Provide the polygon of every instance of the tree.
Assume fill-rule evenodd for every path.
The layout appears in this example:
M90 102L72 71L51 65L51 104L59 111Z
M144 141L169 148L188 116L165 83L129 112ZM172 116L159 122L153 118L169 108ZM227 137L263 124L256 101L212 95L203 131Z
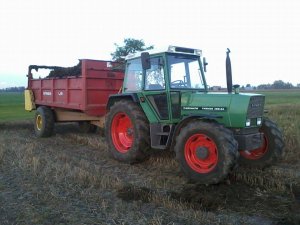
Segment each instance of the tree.
M272 85L270 84L260 84L262 85L258 85L257 88L258 89L271 89L272 87Z
M115 43L116 48L115 52L111 53L112 59L116 61L124 61L124 57L131 53L134 53L138 51L141 51L153 49L153 45L146 47L144 42L141 38L141 40L130 38L125 38L124 41L124 46L119 46L119 45Z
M285 85L285 83L281 80L276 80L275 82L274 80L273 87L275 89L283 89Z
M11 87L0 89L0 92L24 92L25 88L26 87L21 86L19 87Z
M288 82L286 83L281 80L278 80L274 81L273 85L272 85L274 89L289 89L293 88L293 85L292 84Z
M288 82L285 84L285 87L286 89L290 89L294 87L292 83Z

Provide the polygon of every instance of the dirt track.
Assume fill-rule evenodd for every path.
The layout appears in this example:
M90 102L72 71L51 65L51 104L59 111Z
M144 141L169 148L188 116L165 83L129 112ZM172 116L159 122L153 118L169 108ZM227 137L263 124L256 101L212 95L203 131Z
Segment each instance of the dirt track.
M76 124L57 125L55 130L56 134L52 138L40 139L36 138L33 133L33 127L30 121L20 121L22 122L0 123L0 224L175 224L299 224L300 204L299 199L300 169L299 160L292 164L282 163L265 170L252 170L239 167L229 178L226 182L218 185L206 186L189 183L180 171L172 153L155 153L144 163L129 165L117 162L110 157L107 151L104 137L98 133L90 135L79 133Z

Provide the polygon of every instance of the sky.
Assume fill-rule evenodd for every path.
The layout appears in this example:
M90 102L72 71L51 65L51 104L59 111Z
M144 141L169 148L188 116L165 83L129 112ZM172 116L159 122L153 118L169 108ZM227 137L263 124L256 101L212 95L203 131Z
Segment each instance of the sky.
M116 48L115 43L122 45L124 38L143 39L146 45L153 45L159 49L171 45L201 49L209 64L206 75L207 83L211 86L220 85L226 87L225 67L226 49L230 47L233 76L233 83L243 85L250 84L254 86L261 84L273 83L277 79L297 85L300 81L300 0L165 0L86 0L82 1L68 0L0 0L0 88L15 86L27 86L27 69L30 64L65 66L74 66L82 58L105 60L111 60L111 54Z

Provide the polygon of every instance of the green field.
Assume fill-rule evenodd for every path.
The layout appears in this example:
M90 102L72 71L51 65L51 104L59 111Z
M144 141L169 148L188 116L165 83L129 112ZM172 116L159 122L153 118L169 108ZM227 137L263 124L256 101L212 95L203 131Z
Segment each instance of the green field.
M266 96L266 103L267 107L269 105L288 104L300 104L300 89L294 89L290 90L283 90L259 91L255 92L258 93L262 94Z
M24 106L24 94L22 93L17 93L7 92L9 93L2 92L4 93L0 93L0 121L4 121L21 120L26 119L33 118L33 114L28 112L29 111L25 111Z
M0 121L20 120L23 119L33 118L33 114L24 110L24 93L8 93L2 92L4 93L0 93ZM290 105L288 108L292 107L292 108L296 107L296 106L300 107L300 89L296 90L284 90L274 91L275 90L268 91L260 91L256 92L266 96L266 108L272 107L283 107L283 105ZM295 105L293 107L291 105Z

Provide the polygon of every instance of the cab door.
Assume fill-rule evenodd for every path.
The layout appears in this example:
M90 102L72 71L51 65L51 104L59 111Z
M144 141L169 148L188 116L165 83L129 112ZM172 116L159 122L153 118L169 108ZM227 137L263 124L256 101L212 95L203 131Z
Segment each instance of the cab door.
M168 98L166 88L165 76L164 65L164 61L162 56L158 56L150 59L151 63L151 68L146 70L145 72L144 85L144 91L143 93L148 102L151 106L157 116L158 121L165 120L167 121L170 120Z

